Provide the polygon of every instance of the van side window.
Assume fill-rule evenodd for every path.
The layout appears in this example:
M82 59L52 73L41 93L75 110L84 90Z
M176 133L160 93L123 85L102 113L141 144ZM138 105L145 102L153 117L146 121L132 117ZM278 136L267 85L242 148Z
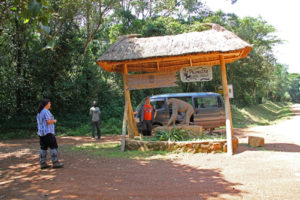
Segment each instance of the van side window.
M215 97L197 97L196 99L195 97L195 102L196 102L198 103L194 103L198 105L197 108L199 109L203 108L207 108L218 107L218 105L217 98Z
M164 107L164 101L152 101L151 103L154 107L156 109L160 109Z
M176 98L184 101L192 105L193 105L192 100L192 98L190 97L174 97Z

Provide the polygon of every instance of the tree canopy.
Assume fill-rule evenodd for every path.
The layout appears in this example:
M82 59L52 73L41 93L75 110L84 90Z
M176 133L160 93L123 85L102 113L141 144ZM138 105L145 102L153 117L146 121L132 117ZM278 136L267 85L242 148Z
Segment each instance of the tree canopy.
M5 0L0 2L0 82L0 101L1 123L23 116L34 118L38 101L45 97L50 98L53 103L53 112L58 115L77 113L85 115L93 100L97 100L103 112L103 120L114 118L121 118L124 106L123 82L120 74L108 73L96 65L96 59L120 36L127 34L137 33L144 37L174 34L204 30L202 23L209 22L218 23L254 46L248 57L228 65L227 70L229 84L233 84L235 97L231 102L239 106L262 103L266 100L278 101L294 99L299 95L298 79L288 78L287 66L278 63L272 48L282 42L275 34L275 28L262 18L245 17L241 18L232 13L216 12L210 11L202 1L196 0L181 1L173 0L130 1L126 0L103 0L99 1L89 0L68 1L44 0ZM169 92L190 92L215 91L217 85L221 85L221 80L219 66L213 66L213 80L209 82L181 83L175 88L161 88L135 91L131 92L133 105L137 105L144 96ZM293 94L289 96L289 90Z

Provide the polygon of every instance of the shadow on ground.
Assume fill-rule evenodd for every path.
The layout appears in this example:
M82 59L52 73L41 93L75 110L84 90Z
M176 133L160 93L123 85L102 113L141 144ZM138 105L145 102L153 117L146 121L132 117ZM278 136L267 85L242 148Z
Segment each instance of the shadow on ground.
M148 160L116 159L96 157L90 157L85 154L70 152L62 155L65 164L65 168L56 170L52 169L40 170L38 164L38 156L39 148L38 144L25 142L19 140L15 143L10 141L7 146L2 142L0 146L0 166L1 170L0 179L0 199L116 199L120 200L125 199L199 199L219 198L221 195L242 197L243 192L235 188L240 184L227 181L224 177L219 169L201 169L175 163L170 160Z

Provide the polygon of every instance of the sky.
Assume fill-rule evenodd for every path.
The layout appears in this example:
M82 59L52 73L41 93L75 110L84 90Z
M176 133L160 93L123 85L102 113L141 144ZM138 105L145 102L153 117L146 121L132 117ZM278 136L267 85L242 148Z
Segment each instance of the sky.
M274 48L274 52L277 59L279 63L286 65L289 73L300 73L300 51L296 48L300 46L300 1L298 0L238 0L236 3L232 5L230 0L204 0L209 8L214 11L221 10L226 13L234 13L240 17L250 16L253 17L257 17L261 16L263 20L267 21L267 23L273 25L277 31L275 34L282 40L284 40L283 44L278 45Z

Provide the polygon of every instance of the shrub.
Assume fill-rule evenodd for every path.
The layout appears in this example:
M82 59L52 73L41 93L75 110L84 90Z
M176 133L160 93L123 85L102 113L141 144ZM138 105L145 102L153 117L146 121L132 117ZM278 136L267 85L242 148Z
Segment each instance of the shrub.
M169 141L167 140L174 141L183 141L188 140L190 139L189 134L190 131L189 130L185 130L180 128L176 128L175 125L173 128L169 130L167 129L161 129L155 132L155 137L161 141Z

